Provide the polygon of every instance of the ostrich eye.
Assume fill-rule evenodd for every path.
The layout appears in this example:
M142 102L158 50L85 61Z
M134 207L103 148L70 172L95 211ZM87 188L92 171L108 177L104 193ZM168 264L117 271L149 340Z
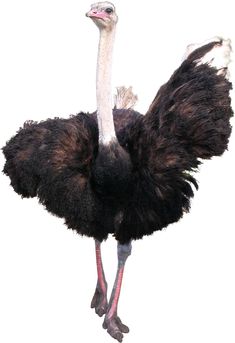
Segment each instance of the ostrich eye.
M107 8L106 7L105 12L109 14L113 13L113 9L111 8Z

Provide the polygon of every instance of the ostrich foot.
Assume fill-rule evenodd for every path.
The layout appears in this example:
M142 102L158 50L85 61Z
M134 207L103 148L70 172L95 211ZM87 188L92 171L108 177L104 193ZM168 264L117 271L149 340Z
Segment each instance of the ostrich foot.
M108 318L107 314L104 320L103 327L105 329L107 329L107 331L111 336L112 337L120 342L122 342L123 338L123 333L127 333L129 332L129 328L125 325L124 325L119 317L115 314L110 318Z
M108 304L107 297L107 293L102 291L98 285L97 286L94 295L91 302L91 308L94 308L97 315L101 317L107 312Z

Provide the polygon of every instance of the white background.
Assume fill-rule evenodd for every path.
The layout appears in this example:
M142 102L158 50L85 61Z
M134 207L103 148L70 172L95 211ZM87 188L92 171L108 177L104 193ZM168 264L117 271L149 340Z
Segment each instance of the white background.
M181 221L154 235L133 244L133 253L127 263L119 309L120 316L132 331L125 338L125 342L194 343L235 343L235 337L235 226L234 213L235 169L234 164L235 140L233 131L228 151L221 157L205 163L197 177L201 187L192 202L192 210ZM112 342L112 338L101 328L102 322L89 308L96 281L96 274L93 241L87 238L83 238L66 229L61 220L48 214L34 199L22 200L9 186L9 178L0 175L1 218L0 239L0 326L0 342L5 343L42 343ZM41 0L1 1L0 10L0 113L1 117L0 134L0 147L6 142L27 119L38 120L56 116L67 116L80 110L91 111L95 110L95 74L98 31L94 24L83 14L90 8L90 0ZM164 1L146 0L142 2L123 0L116 2L119 20L115 51L113 85L132 85L139 96L138 111L146 111L159 86L166 81L180 62L188 43L202 41L215 35L232 38L235 45L234 13L231 1ZM116 272L116 243L111 237L104 245L104 263L110 288ZM4 162L1 153L0 162L1 170Z

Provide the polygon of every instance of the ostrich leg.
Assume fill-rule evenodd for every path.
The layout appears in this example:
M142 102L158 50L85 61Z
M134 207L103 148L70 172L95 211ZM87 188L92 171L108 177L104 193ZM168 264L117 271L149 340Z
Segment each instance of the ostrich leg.
M131 247L132 249L131 242L124 245L118 244L118 267L116 277L109 303L107 312L104 319L103 328L107 330L109 334L120 342L122 342L123 337L123 333L129 333L129 328L121 322L120 318L117 316L117 312L118 302L120 294L125 264L128 257L131 253Z
M96 261L97 267L97 273L98 277L96 289L91 303L91 308L95 308L95 312L101 317L106 313L108 307L107 296L107 283L106 281L104 272L103 267L101 255L101 243L97 240L95 240Z

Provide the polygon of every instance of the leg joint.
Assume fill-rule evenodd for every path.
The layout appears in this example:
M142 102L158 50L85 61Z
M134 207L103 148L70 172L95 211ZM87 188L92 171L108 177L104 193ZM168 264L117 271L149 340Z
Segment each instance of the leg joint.
M132 247L131 240L130 242L126 244L122 244L118 243L118 259L120 263L125 263L126 259L131 255Z

